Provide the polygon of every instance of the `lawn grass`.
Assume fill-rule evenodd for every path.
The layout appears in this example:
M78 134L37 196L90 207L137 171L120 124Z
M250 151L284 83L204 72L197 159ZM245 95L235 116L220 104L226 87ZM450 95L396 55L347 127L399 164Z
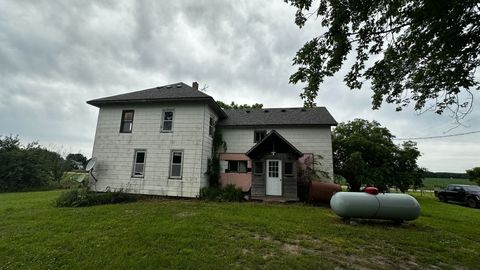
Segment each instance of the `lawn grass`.
M453 179L445 178L427 178L423 179L423 184L425 189L438 189L445 188L450 184L457 184L472 185L476 185L476 184L468 179L457 179L451 178Z
M228 269L262 268L271 269L309 269L356 268L398 268L463 268L477 269L480 264L478 235L480 235L480 209L472 209L457 205L440 203L431 196L417 197L422 207L422 217L405 225L396 225L386 222L366 221L353 225L342 222L330 209L299 204L229 203L215 203L192 200L149 200L117 205L106 205L84 208L53 208L52 201L59 195L59 191L16 193L0 194L0 269Z

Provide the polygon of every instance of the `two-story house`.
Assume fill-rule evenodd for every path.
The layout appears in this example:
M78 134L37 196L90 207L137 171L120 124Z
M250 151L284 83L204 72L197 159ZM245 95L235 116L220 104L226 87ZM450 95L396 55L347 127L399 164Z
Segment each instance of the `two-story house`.
M297 179L301 169L306 166L313 166L313 160L321 156L321 162L316 169L327 172L329 176L322 179L329 182L333 178L331 128L337 123L324 107L308 108L243 109L227 110L221 109L212 97L198 90L198 83L193 83L192 87L182 83L170 85L92 100L86 103L99 107L99 112L92 156L96 157L97 162L93 172L97 180L91 187L97 191L122 189L131 193L187 197L198 197L201 188L208 186L208 165L212 155L212 144L215 128L220 130L227 147L219 155L221 168L219 181L222 185L233 184L250 193L254 199L270 196L293 200L297 199Z

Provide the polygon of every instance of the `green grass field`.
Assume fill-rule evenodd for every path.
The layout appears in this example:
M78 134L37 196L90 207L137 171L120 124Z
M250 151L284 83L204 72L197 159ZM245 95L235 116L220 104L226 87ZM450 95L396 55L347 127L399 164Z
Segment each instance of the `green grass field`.
M480 243L479 239L480 209L472 209L457 205L440 203L431 196L418 197L422 210L422 217L405 225L394 225L388 222L366 221L353 225L342 222L330 209L299 204L229 203L211 203L193 200L148 200L118 205L107 205L84 208L54 208L51 201L58 196L59 191L16 193L0 194L0 269L228 269L325 269L340 268L383 269L387 268L402 269L454 269L463 268L478 269L480 262Z
M426 178L423 180L424 188L427 189L434 189L445 188L447 185L452 184L458 184L473 185L477 185L473 182L472 182L468 179L458 179L438 178Z

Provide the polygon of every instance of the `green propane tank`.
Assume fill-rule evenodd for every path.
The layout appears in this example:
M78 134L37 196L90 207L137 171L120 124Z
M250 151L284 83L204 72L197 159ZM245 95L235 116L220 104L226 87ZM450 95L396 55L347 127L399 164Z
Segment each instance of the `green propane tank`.
M345 218L383 219L400 221L403 220L413 220L419 217L420 213L420 206L417 200L412 196L405 194L396 194L392 193L380 194L372 194L361 192L338 192L331 198L330 205L333 211L338 215Z

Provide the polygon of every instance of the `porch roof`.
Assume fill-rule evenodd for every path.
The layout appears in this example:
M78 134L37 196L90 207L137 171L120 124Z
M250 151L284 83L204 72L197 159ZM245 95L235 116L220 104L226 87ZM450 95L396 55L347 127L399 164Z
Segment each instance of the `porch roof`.
M280 153L289 153L293 154L298 157L300 157L304 154L295 147L276 131L272 130L260 141L251 148L246 154L250 158L257 157L262 155L266 153L273 153L271 152Z

